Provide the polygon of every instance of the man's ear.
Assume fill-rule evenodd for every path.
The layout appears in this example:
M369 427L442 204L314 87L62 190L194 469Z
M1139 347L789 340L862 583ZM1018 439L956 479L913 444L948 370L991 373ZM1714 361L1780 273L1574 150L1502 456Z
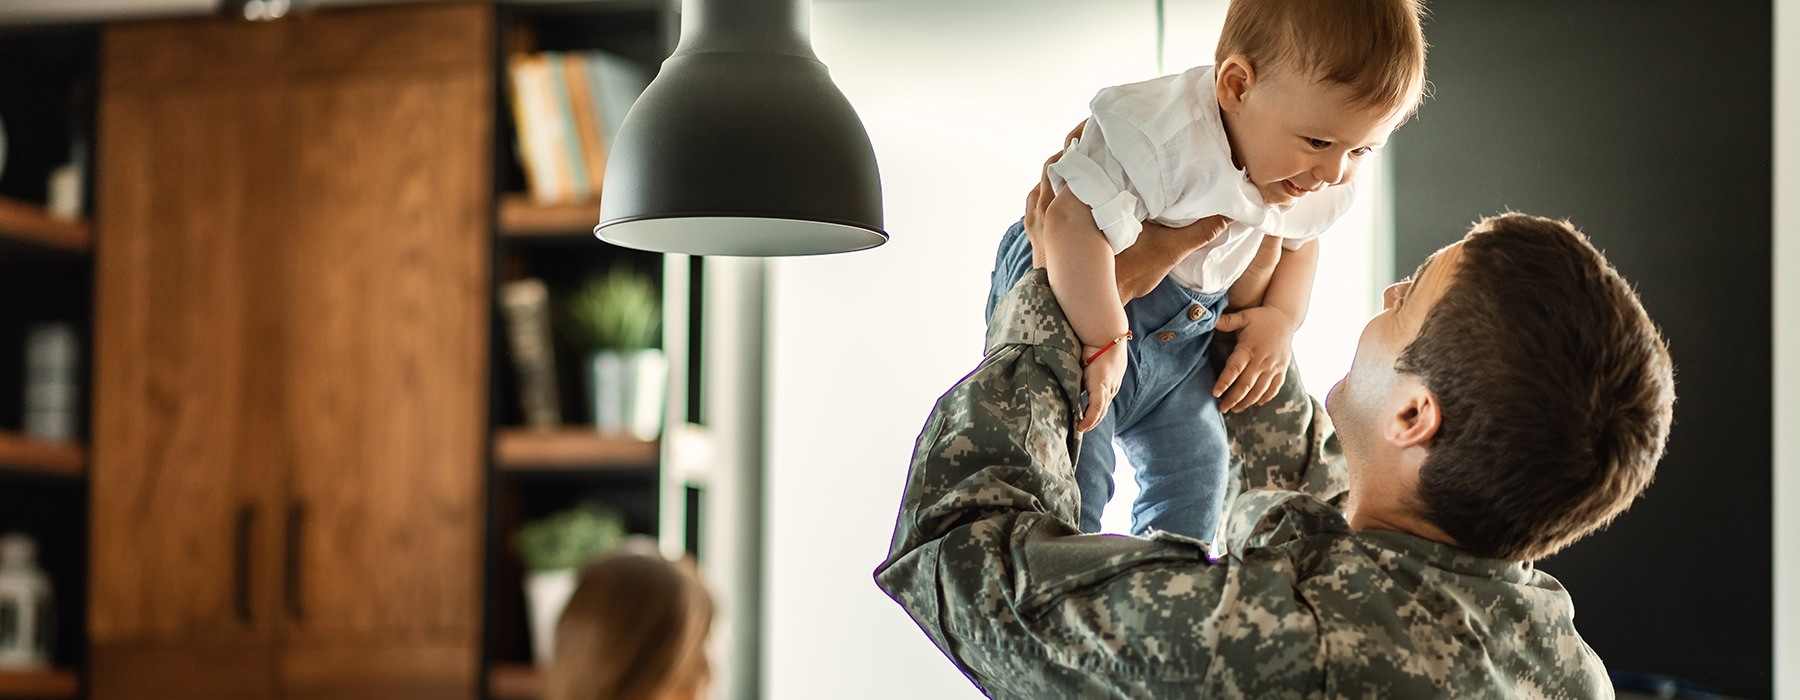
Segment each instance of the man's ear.
M1389 418L1386 439L1396 448L1403 449L1429 446L1441 426L1441 404L1435 396L1422 385L1415 384L1407 394L1403 402Z
M1256 82L1256 74L1248 59L1240 54L1233 54L1215 67L1215 94L1222 110L1229 112L1235 112L1241 109L1245 95Z

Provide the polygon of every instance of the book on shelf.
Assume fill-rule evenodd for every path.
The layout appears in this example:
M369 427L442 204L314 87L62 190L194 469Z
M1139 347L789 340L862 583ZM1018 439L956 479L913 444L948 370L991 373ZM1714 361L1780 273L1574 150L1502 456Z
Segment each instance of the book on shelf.
M548 64L543 54L522 54L512 57L509 66L511 92L519 157L524 166L528 187L533 199L545 203L564 201L572 198L573 189L559 166L562 130L550 128L555 101L548 77Z
M600 192L604 177L606 145L597 115L598 108L588 78L588 64L577 54L570 54L564 57L563 75L568 92L571 117L564 121L573 131L583 167L579 169L581 175L585 177L590 195L596 195Z
M568 178L570 190L578 200L598 191L588 180L585 158L578 126L575 121L573 91L568 79L567 63L560 54L548 54L543 57L547 72L548 93L553 100L550 127L560 132L557 142L564 151L558 164Z
M551 330L548 291L541 279L527 278L506 283L502 290L502 312L506 320L508 343L518 380L521 405L527 426L539 429L555 428L561 421Z
M509 60L509 75L519 157L523 163L530 194L535 201L547 204L591 200L598 196L603 180L607 150L631 105L649 83L645 70L627 58L601 51L567 52L518 53Z
M80 397L78 382L79 344L73 323L58 322L33 324L28 330L25 351L25 367L23 432L30 437L53 441L69 441L75 439L79 417Z

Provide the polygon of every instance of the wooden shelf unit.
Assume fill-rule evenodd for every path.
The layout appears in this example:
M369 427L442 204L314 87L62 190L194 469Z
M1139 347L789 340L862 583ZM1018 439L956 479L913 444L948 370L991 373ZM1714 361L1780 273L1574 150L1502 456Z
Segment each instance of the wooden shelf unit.
M33 671L0 671L0 699L11 700L46 700L79 697L79 679L75 672L61 669L46 669Z
M92 238L90 227L86 221L81 219L64 219L53 216L44 207L12 198L0 197L0 239L39 245L75 252L86 252L90 250Z
M0 469L21 470L68 476L80 476L84 474L85 451L81 444L42 440L7 431L0 431Z
M592 424L575 423L591 409L575 399L591 389L581 381L581 358L563 343L554 357L561 414L572 421L549 431L529 428L516 396L518 380L502 308L497 307L490 328L495 353L488 376L498 395L492 397L489 536L486 634L490 652L483 670L484 694L496 700L540 700L546 696L546 678L530 661L531 629L522 594L523 562L505 545L523 525L583 502L598 502L620 510L630 532L665 539L681 537L686 494L672 478L671 455L685 444L676 433L642 441L626 433L601 434ZM522 277L542 280L552 295L568 295L595 276L625 265L656 280L665 309L661 343L669 362L669 417L685 414L687 360L695 302L689 298L705 281L694 279L698 261L604 243L592 234L600 218L599 194L580 202L540 203L529 194L530 174L526 165L506 152L517 152L519 113L511 99L496 100L496 138L503 157L496 159L491 206L494 221L495 287ZM509 57L518 53L603 51L636 65L648 79L674 48L679 19L677 4L664 0L574 0L554 3L503 3L496 76L511 81Z
M599 433L590 427L566 427L544 431L521 428L500 429L495 440L495 465L500 470L538 470L632 468L655 466L659 458L659 441L638 439L630 436Z
M501 197L499 212L499 233L504 237L560 236L589 235L598 222L599 204L597 200L562 204L539 204L526 194L514 194Z
M526 664L512 664L502 663L493 665L489 672L489 694L492 700L543 700L546 690L545 679L539 670L534 666Z

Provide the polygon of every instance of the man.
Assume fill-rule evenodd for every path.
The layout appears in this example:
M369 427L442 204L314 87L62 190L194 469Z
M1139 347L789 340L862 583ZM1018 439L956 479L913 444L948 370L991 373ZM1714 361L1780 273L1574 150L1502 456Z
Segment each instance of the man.
M1392 697L1611 697L1602 663L1574 630L1571 599L1557 581L1530 564L1608 523L1646 487L1662 454L1673 403L1673 374L1664 342L1627 284L1581 234L1565 223L1515 214L1488 219L1384 293L1384 308L1362 334L1351 372L1328 394L1328 419L1305 393L1293 368L1275 401L1227 417L1240 489L1220 553L1204 543L1168 534L1139 538L1077 534L1074 474L1081 375L1077 345L1039 269L1019 284L995 311L983 364L941 398L918 440L889 556L876 572L877 581L981 690L993 697ZM1059 197L1037 215L1037 226L1092 226L1091 218Z

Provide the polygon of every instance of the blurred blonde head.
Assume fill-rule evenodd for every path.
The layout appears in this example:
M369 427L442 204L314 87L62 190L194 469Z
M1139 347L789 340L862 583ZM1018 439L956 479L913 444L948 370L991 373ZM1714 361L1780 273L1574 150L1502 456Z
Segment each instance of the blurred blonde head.
M687 700L705 696L711 673L705 647L713 616L713 603L690 560L670 561L652 548L628 547L602 557L586 567L557 625L553 659L548 675L548 700Z

